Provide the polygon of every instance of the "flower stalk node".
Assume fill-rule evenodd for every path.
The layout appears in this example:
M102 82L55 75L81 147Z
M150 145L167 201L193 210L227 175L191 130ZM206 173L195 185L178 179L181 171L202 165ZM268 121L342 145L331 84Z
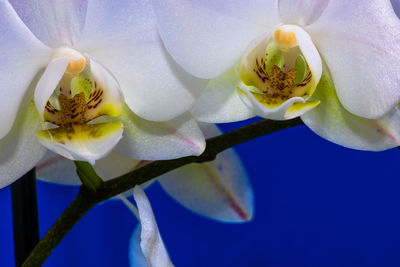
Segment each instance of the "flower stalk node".
M88 188L92 191L95 192L102 187L104 183L102 179L98 176L94 169L89 163L82 161L74 161L76 168L77 173L83 185Z

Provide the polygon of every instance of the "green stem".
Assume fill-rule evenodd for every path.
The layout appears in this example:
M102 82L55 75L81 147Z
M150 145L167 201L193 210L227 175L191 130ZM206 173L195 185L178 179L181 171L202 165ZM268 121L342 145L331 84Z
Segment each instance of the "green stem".
M233 131L224 134L207 140L205 151L199 156L190 156L177 159L160 161L154 161L136 170L103 183L94 190L89 190L86 186L82 186L77 196L57 220L42 239L29 256L22 267L35 266L41 266L63 238L84 215L94 206L99 203L139 185L151 180L165 173L190 163L200 163L214 160L219 153L234 146L265 135L295 126L304 124L299 118L287 121L278 121L262 120Z
M98 176L93 167L93 166L86 162L80 161L76 161L74 162L77 168L76 171L83 185L84 185L93 191L96 191L101 188L103 184L103 180Z

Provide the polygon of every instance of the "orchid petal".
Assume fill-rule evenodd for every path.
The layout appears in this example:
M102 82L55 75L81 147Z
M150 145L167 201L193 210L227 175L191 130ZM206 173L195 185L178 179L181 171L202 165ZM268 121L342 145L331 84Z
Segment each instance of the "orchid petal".
M194 163L165 174L157 179L167 193L178 202L187 208L197 213L220 221L231 222L242 222L251 220L253 213L253 192L246 173L238 156L232 148L218 155L214 161L200 164ZM206 125L202 123L201 127L207 136L213 136L221 134L217 127L211 124Z
M141 249L140 243L141 241L141 229L140 225L134 229L130 242L129 251L131 252L129 253L130 265L132 267L148 267L147 261Z
M44 43L52 47L67 45L73 45L79 37L84 25L87 5L87 0L9 0L20 17L34 35Z
M383 117L377 120L361 118L350 113L342 106L336 94L332 79L326 70L322 76L318 87L313 97L320 99L320 105L314 109L302 115L301 118L306 125L317 134L326 139L337 144L350 148L362 150L368 150L379 151L398 146L400 143L400 110L397 108L388 113Z
M73 125L69 128L62 127L41 131L37 133L38 139L45 147L71 160L87 161L93 165L94 165L95 161L107 155L114 147L122 137L123 127L122 122L115 122L101 123L97 124Z
M51 51L37 40L21 21L11 6L7 1L0 1L0 48L2 52L0 56L1 65L0 66L1 79L0 80L0 121L1 125L0 130L0 138L4 138L11 129L19 111L19 107L30 85L40 70L45 66L49 59Z
M206 122L217 123L231 122L244 120L255 116L251 109L246 106L240 98L239 94L236 88L240 81L240 63L239 63L225 73L209 82L206 88L202 93L191 110L191 112L197 120Z
M282 22L286 24L294 24L304 26L308 25L316 21L323 12L328 4L330 0L320 0L316 1L310 0L278 0L279 11Z
M67 159L55 153L49 151L43 159L37 164L36 169L37 179L48 182L65 185L81 185L80 180L76 173L76 167L73 161ZM107 156L96 161L95 165L93 167L97 174L105 181L107 181L111 179L127 173L131 171L141 164L142 161L134 159L127 158L111 152Z
M309 34L300 27L293 25L284 25L285 29L288 31L292 31L295 35L298 45L312 73L315 84L317 84L322 74L322 62L321 57L311 38Z
M200 128L203 133L205 138L208 139L218 136L222 134L221 130L214 124L210 123L202 122L198 122L198 124Z
M135 159L123 157L117 154L113 153L109 153L106 157L98 160L94 166L94 168L101 178L106 181L116 177L120 176L129 172L135 169L143 161Z
M376 0L370 1L356 1L339 0L330 2L318 20L305 28L312 37L314 42L325 61L332 75L338 97L340 101L346 109L355 115L371 119L378 118L394 108L400 101L400 45L400 21L396 16L389 1Z
M120 85L125 97L125 101L133 112L148 120L163 121L172 119L188 110L201 90L205 87L206 82L193 77L183 71L172 59L165 50L158 34L152 9L149 1L116 1L101 0L89 2L85 28L82 37L77 46L95 58L104 65L114 74Z
M392 5L395 12L398 17L400 17L400 0L391 0Z
M25 101L26 106L18 115L16 121L11 130L5 137L0 140L0 152L1 150L0 159L0 189L12 183L34 167L39 160L43 157L47 150L37 141L36 132L41 129L40 120L34 104L30 101Z
M77 186L82 184L76 172L76 168L74 162L53 152L48 151L41 161L36 165L36 178L39 180L51 183L66 185Z
M146 259L149 266L152 267L161 267L174 266L171 262L164 244L160 235L156 221L149 201L143 190L142 190L140 186L136 186L133 190L133 195L138 208L141 231L140 237L141 237L140 245L142 252Z
M96 108L97 112L98 112L102 115L106 115L110 116L115 117L121 114L124 102L124 98L118 83L114 76L102 65L95 60L96 59L90 58L90 65L91 71L96 88L102 88L104 94L101 101Z
M233 66L242 55L251 41L279 22L278 8L275 0L251 0L247 1L233 0L228 2L224 0L201 0L197 1L185 0L153 0L153 5L157 16L160 33L168 51L183 68L197 77L206 78L213 78L219 76Z
M61 58L57 58L52 60L47 66L43 74L37 84L34 94L34 99L40 118L44 119L44 113L46 105L50 97L54 92L57 86L65 72L68 65L68 57L63 57Z
M124 111L119 118L123 123L125 128L124 132L124 136L115 149L115 152L124 156L134 158L146 160L160 160L177 158L192 155L199 155L205 150L205 142L204 137L195 120L189 114L185 114L173 120L165 122L154 122L145 120L137 116L125 106Z

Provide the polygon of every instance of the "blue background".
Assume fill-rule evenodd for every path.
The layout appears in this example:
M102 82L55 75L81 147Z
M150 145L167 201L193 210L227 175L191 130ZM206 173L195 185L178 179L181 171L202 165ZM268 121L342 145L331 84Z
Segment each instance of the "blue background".
M400 266L400 216L399 212L400 196L400 181L398 176L400 160L400 151L396 149L378 153L356 151L340 147L317 136L304 126L300 126L254 140L236 147L251 180L255 197L255 216L251 222L244 224L225 224L216 222L192 213L169 198L158 185L153 186L148 192L165 243L176 266L374 266ZM123 204L117 201L112 201L93 208L66 237L49 258L44 266L129 266L128 249L132 232L137 221ZM43 235L77 193L76 188L38 182L38 195L41 235ZM10 188L0 189L0 266L14 266L11 215ZM246 123L221 125L225 132Z

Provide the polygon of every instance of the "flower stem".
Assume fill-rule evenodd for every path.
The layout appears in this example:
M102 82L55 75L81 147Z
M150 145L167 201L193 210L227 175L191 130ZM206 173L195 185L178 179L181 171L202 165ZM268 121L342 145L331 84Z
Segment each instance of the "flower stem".
M103 186L103 180L98 176L93 167L93 166L86 162L82 161L74 161L75 164L77 168L76 171L83 185L84 185L93 191L96 191Z
M190 156L177 159L158 161L154 161L136 170L103 183L95 191L90 189L86 186L82 186L76 197L53 225L35 248L24 263L22 267L37 266L41 266L54 249L63 238L84 215L95 205L130 189L137 185L147 182L165 173L173 170L190 163L200 163L214 160L219 153L234 146L265 135L295 126L304 124L298 117L297 119L285 121L278 121L264 120L256 122L241 128L207 140L206 150L199 156Z
M18 267L22 265L22 264L32 251L39 241L39 229L38 214L36 190L35 168L34 168L11 185L12 210L13 224L14 247L15 257L15 265Z

